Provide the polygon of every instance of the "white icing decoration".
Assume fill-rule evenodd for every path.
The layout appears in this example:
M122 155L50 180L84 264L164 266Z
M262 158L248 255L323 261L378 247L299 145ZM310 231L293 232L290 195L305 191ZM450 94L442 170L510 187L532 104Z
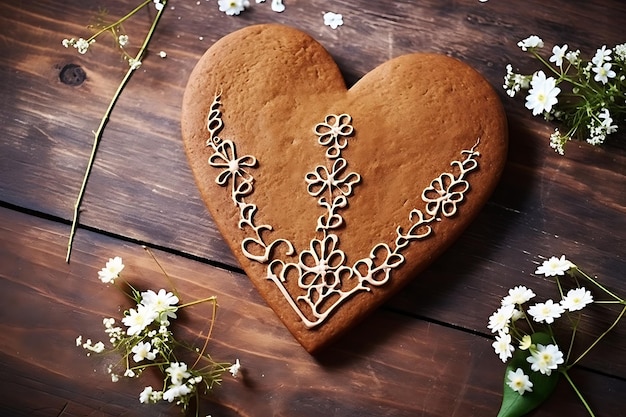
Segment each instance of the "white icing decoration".
M256 205L243 201L254 192L254 178L248 171L257 165L256 157L246 155L238 158L234 141L220 139L218 135L223 126L220 109L220 94L214 97L206 126L211 135L205 144L215 152L209 157L209 165L222 169L215 181L222 187L231 182L231 198L240 211L239 229L251 229L253 237L246 237L241 244L242 252L247 258L260 263L267 263L267 279L272 281L307 328L314 328L322 323L353 294L362 291L369 291L388 282L394 269L403 264L405 259L401 252L412 242L432 235L432 223L455 215L470 186L465 177L479 166L476 157L480 155L475 149L479 144L479 139L470 150L462 150L463 160L451 162L453 173L447 172L432 180L429 186L422 191L421 198L425 205L424 211L414 208L409 214L410 225L406 231L401 227L397 227L394 245L379 243L374 246L367 257L357 260L352 267L348 266L346 255L339 247L339 237L330 231L345 224L339 210L348 207L348 199L361 179L359 173L345 172L348 164L341 154L348 144L348 138L354 131L350 116L346 114L326 116L325 121L316 125L313 129L320 145L327 147L326 157L334 163L330 171L325 165L319 165L305 176L308 194L318 199L318 204L327 211L317 219L316 230L324 235L321 239L311 238L309 248L298 253L291 242L285 239L277 239L267 244L262 234L274 230L270 225L257 225L255 219L258 209ZM299 261L286 263L279 259L271 259L274 249L283 243L286 247L285 255L297 255ZM287 290L285 283L290 279L295 279L302 293L295 297Z

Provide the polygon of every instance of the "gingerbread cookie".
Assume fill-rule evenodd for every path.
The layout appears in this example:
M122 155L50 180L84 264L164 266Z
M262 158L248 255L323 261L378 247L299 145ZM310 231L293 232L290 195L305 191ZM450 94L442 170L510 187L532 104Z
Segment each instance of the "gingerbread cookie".
M200 60L190 76L182 107L182 134L188 159L205 203L223 235L255 287L305 349L313 353L329 343L392 296L446 250L472 221L494 190L505 162L507 146L506 117L498 97L486 80L468 65L448 57L434 54L413 54L397 57L372 70L348 90L332 57L311 36L281 25L257 25L240 30L217 41Z

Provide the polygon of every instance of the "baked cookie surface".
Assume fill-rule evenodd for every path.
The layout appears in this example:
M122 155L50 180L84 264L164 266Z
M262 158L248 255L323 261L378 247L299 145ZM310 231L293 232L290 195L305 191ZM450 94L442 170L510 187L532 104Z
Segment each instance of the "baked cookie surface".
M365 317L414 278L453 243L479 212L496 186L507 156L507 121L497 94L480 74L459 60L435 54L409 54L391 60L372 70L348 90L332 57L313 38L295 29L277 25L258 25L239 30L217 41L200 60L189 78L182 109L182 133L185 150L201 194L219 229L255 287L305 349L313 354Z

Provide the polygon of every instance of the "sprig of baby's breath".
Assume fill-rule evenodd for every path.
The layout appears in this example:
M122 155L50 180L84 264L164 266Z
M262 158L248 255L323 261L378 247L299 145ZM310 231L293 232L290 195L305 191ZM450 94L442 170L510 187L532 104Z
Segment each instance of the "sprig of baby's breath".
M591 277L563 256L549 258L536 269L535 274L554 277L561 300L557 302L550 299L527 307L526 303L536 296L532 290L524 286L517 286L509 290L508 294L501 301L501 306L490 316L488 327L492 332L497 334L492 345L496 353L504 363L508 363L505 371L503 401L498 417L518 417L524 415L540 405L549 397L557 385L559 376L562 375L572 387L590 416L596 416L590 406L567 372L583 359L621 320L626 314L626 301L608 289L595 278ZM622 308L610 326L586 348L579 355L574 355L574 342L582 315L581 310L592 304L618 304ZM553 328L560 317L567 317L572 328L571 337L567 343L558 342ZM580 284L585 283L600 294L600 299L595 299L591 291ZM567 284L573 284L573 288L566 290Z
M109 349L102 340L95 343L78 335L76 345L83 348L89 357L92 353L117 353L120 358L118 363L107 368L113 382L117 382L122 377L137 378L150 369L159 372L163 379L162 387L147 386L139 395L139 401L148 405L164 401L177 404L186 412L195 397L196 403L196 416L199 411L197 406L200 394L210 391L222 381L222 374L228 371L235 377L239 375L241 365L238 358L234 364L214 361L206 351L208 342L211 337L217 309L217 300L215 296L205 298L182 304L177 292L171 292L164 289L140 291L120 276L124 266L121 257L110 258L98 275L101 281L106 284L114 285L125 293L136 304L125 311L119 325L115 318L107 317L103 318L104 331L108 339ZM203 303L210 303L212 307L210 325L202 348L198 348L177 339L172 329L174 321L181 310ZM196 359L190 367L184 359L195 355Z
M167 0L146 0L121 18L110 24L102 27L94 34L86 39L78 38L64 39L62 43L66 48L73 47L77 49L80 54L85 54L98 37L109 32L116 36L119 32L120 25L134 15L143 8L151 4L155 5L157 12L138 52L133 57L127 53L125 47L129 38L124 34L119 35L117 41L124 53L125 58L129 64L128 69L115 92L101 120L97 130L93 132L94 138L90 156L77 198L74 205L73 218L67 247L66 262L69 262L74 238L79 219L80 208L87 184L95 158L97 149L111 114L121 94L135 70L141 66L142 59L145 53L166 5Z
M563 156L565 143L573 139L585 140L592 145L601 145L608 135L616 132L626 119L626 42L611 49L603 45L590 60L583 59L580 50L569 50L568 44L556 45L552 48L552 54L547 60L542 54L544 43L540 37L533 35L519 42L518 46L524 51L529 53L542 64L546 72L539 70L529 75L514 72L511 64L507 64L503 87L509 96L513 97L522 90L528 90L525 106L535 115L541 115L547 120L554 120L561 122L563 130L556 128L550 139L550 146Z

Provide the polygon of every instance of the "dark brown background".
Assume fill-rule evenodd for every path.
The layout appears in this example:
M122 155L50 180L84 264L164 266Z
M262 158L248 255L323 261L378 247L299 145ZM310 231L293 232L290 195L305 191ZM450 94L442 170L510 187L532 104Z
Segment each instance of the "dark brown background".
M624 247L626 224L626 154L623 133L601 149L578 143L569 144L565 158L554 153L546 143L554 127L524 109L523 98L509 99L501 88L505 65L510 62L528 73L539 66L516 47L517 41L535 33L549 46L565 43L591 56L597 47L622 43L626 4L619 0L585 1L443 1L288 1L285 13L272 13L269 3L255 4L240 16L230 17L218 11L216 1L170 1L142 66L123 93L105 133L87 190L71 263L64 263L70 218L91 148L92 134L125 70L125 64L104 37L85 56L61 47L62 38L88 35L85 26L101 6L120 17L135 3L120 1L2 1L0 8L0 130L0 414L16 416L130 416L179 415L175 406L140 406L137 396L149 379L111 383L105 369L111 358L87 358L74 344L75 336L102 338L102 317L119 315L118 306L129 307L122 295L98 282L97 272L110 256L123 256L126 276L139 286L164 287L168 284L140 244L151 246L186 300L217 294L220 308L210 349L215 358L244 363L243 379L226 378L221 387L201 403L201 415L226 416L488 416L497 414L504 367L492 350L486 321L510 286L530 285L542 299L556 296L552 281L531 275L542 256L564 254L619 293L626 296ZM305 353L252 288L219 235L201 201L183 153L179 125L181 100L189 73L203 52L216 40L239 27L262 22L285 23L310 33L333 54L349 84L389 58L413 51L439 52L460 58L478 69L500 92L509 118L511 142L507 165L499 187L474 224L448 252L399 295L321 356L314 358ZM598 415L625 416L623 394L626 390L626 324L622 323L572 374ZM554 397L534 416L587 415L570 388L563 380ZM192 341L208 328L206 305L191 310L180 329L181 337ZM85 69L87 80L76 88L59 82L60 69L71 62ZM587 312L583 338L600 331L611 319L604 311ZM153 9L125 25L132 42L144 36ZM334 31L323 25L323 11L343 13L345 25ZM167 59L157 57L160 50L167 51Z

